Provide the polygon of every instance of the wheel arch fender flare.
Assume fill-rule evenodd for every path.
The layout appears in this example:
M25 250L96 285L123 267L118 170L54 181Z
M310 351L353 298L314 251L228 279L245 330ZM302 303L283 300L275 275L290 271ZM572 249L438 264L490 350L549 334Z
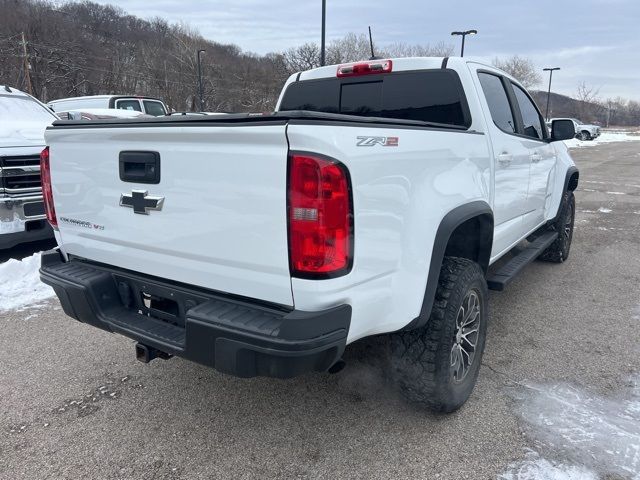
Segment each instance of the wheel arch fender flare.
M472 219L479 219L481 227L479 248L477 260L485 273L488 267L493 241L493 211L488 203L484 201L475 201L457 207L446 214L441 221L435 235L423 301L419 316L410 322L403 330L408 330L420 327L426 324L431 312L440 276L440 272L447 247L453 234L459 226Z
M577 167L572 165L567 170L565 176L563 188L558 205L557 209L556 214L547 224L548 225L556 222L560 213L562 206L562 199L567 191L575 191L577 188L579 180L579 171Z
M578 168L574 166L570 166L567 170L565 177L563 194L567 191L573 191L577 188L579 179L579 172Z

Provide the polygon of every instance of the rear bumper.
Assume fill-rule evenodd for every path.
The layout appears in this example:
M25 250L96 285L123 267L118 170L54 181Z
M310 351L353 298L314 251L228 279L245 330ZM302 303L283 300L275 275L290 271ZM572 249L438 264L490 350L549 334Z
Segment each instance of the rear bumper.
M44 210L42 195L38 194L33 196L23 197L0 197L0 250L11 248L18 244L49 239L54 237L53 230L46 221L46 216Z
M269 377L288 378L310 371L325 371L340 359L345 347L351 316L351 306L343 305L317 312L290 310L191 287L77 259L64 262L57 250L43 254L40 274L43 282L53 287L66 314L80 321L108 331L122 334L152 348L215 368L221 372L241 377L265 376Z

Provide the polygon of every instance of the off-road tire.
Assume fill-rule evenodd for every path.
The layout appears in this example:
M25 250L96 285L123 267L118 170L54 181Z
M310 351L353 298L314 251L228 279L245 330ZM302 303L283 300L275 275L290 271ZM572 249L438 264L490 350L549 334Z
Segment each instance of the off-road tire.
M488 319L488 293L486 280L482 270L478 264L470 260L456 257L444 257L432 312L425 326L417 329L397 332L391 335L390 344L390 371L393 381L398 385L401 392L408 400L438 412L452 412L461 407L469 397L476 383L484 349ZM465 376L459 380L456 379L452 364L454 344L459 341L456 336L458 318L463 302L471 292L476 292L479 308L479 327L473 359Z
M549 227L550 230L558 232L558 238L540 255L539 259L545 261L557 263L561 263L567 260L570 250L573 234L575 218L575 198L572 191L566 191L563 196L558 217Z

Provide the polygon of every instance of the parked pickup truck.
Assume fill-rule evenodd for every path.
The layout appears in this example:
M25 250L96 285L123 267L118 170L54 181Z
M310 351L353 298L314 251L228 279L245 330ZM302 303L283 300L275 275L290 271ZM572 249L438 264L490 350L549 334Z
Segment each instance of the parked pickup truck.
M583 141L596 139L601 134L600 127L596 125L591 124L587 124L583 122L578 119L572 118L552 118L549 122L549 126L553 121L560 120L567 120L571 121L574 125L575 131L575 137Z
M11 248L18 244L50 239L53 239L53 232L46 220L41 188L40 169L40 153L45 146L44 133L47 126L58 119L49 109L31 96L12 87L0 85L0 250Z
M518 81L498 69L459 58L406 58L323 67L293 75L285 84L273 115L186 116L122 121L58 122L46 132L47 147L42 156L48 218L55 229L60 248L42 256L41 279L54 288L66 313L79 321L136 339L139 360L178 355L236 376L290 377L309 371L338 371L346 345L367 336L386 335L392 376L409 399L439 411L454 411L468 398L476 382L488 326L488 288L501 290L526 263L538 257L557 263L567 259L572 237L578 172L561 140L574 137L572 122L556 121L550 135L537 107Z
M109 109L124 110L134 112L139 112L154 116L163 116L167 114L167 107L161 100L156 98L143 96L105 95L94 95L92 96L86 96L66 98L51 101L47 104L50 109L56 112L82 111L89 109Z

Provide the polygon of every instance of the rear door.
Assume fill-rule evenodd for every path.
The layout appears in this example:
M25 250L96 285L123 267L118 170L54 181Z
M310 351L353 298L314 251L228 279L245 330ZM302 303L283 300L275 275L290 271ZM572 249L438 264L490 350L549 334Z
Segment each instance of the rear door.
M492 256L499 255L509 248L523 236L523 218L528 211L527 198L529 178L529 150L517 133L516 115L510 103L505 78L492 72L479 70L477 76L480 85L481 99L485 104L483 108L489 117L486 122L493 147L494 175L494 215L495 229Z
M51 169L54 197L63 249L67 253L95 261L166 279L289 306L293 305L289 270L286 214L287 146L284 122L266 125L244 124L221 126L201 122L196 127L186 121L175 127L164 122L137 126L130 125L58 128L47 131L46 140L50 147Z

